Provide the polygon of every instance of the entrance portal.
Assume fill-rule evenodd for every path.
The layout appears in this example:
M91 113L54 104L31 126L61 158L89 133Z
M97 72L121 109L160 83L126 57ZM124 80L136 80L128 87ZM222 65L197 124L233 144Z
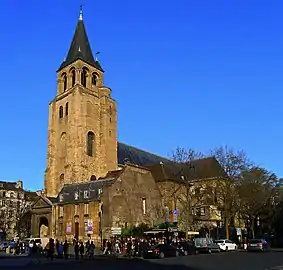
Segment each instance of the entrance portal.
M39 221L39 237L48 237L49 231L48 225L49 227L48 219L45 217L41 217Z
M77 221L75 224L75 236L74 234L75 239L78 239L79 237L79 224Z

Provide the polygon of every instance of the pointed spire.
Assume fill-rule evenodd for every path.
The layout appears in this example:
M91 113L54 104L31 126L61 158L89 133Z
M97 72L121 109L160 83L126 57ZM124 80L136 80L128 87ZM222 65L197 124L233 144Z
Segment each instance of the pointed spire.
M104 72L104 71L99 63L97 59L94 58L88 39L83 19L82 6L80 6L80 13L74 36L66 58L63 62L58 70L58 71L63 68L77 60L80 59L91 65L95 67L101 71Z
M79 20L83 20L83 14L82 5L80 5L80 11L79 16Z

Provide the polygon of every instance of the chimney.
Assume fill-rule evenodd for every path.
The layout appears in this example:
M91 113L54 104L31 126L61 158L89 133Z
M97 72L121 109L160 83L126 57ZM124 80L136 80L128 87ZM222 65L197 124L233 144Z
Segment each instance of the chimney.
M16 188L24 189L23 188L23 181L19 180L16 182Z

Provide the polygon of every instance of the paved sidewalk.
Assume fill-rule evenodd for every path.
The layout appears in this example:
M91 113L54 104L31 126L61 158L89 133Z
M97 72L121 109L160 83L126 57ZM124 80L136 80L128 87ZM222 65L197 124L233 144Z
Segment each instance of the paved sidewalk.
M11 254L0 253L0 269L2 269L2 267L22 267L31 265L50 264L48 263L57 264L61 264L72 263L76 262L77 263L82 262L88 259L87 255L83 260L77 260L75 259L73 254L70 254L70 258L66 260L64 259L60 259L56 258L55 257L53 261L49 260L45 257L32 257L28 256L28 254L15 255ZM95 250L95 257L99 257L103 256L101 251L99 250Z

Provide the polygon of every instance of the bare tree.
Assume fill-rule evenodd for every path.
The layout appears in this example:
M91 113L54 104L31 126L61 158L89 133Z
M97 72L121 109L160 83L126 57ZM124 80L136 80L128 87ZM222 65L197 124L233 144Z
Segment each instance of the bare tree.
M239 182L238 186L238 190L240 206L240 211L243 216L247 218L250 222L250 229L252 233L252 237L255 238L255 229L257 221L263 213L267 213L267 217L272 218L272 215L270 215L278 202L278 195L277 190L278 179L275 174L271 173L266 170L261 168L256 167L242 173ZM268 221L272 224L272 219Z
M175 203L174 204L176 210L178 210L178 226L187 232L190 230L194 230L197 222L194 218L193 209L196 203L198 203L200 198L196 198L195 194L193 191L195 168L192 162L205 156L200 152L196 151L192 149L187 149L179 147L174 151L173 150L171 157L172 161L180 164L180 170L176 173L176 177L181 179L184 183L182 185L178 184L172 193L172 195Z
M18 201L17 210L16 209L15 220L15 231L19 238L29 237L31 234L31 202L27 201Z
M223 179L217 183L217 189L215 190L216 194L217 202L216 204L219 211L220 210L222 214L222 218L224 222L226 238L229 238L229 230L230 222L231 218L235 216L239 209L239 201L238 194L236 189L236 185L243 171L251 167L252 164L247 157L244 151L240 150L235 150L226 146L222 147L216 148L210 152L210 155L215 157L227 175L227 179Z
M7 206L3 206L0 210L0 231L3 235L5 238L8 233L9 233L9 229L11 228L13 224L12 217L14 213L11 211L10 207L6 205Z

